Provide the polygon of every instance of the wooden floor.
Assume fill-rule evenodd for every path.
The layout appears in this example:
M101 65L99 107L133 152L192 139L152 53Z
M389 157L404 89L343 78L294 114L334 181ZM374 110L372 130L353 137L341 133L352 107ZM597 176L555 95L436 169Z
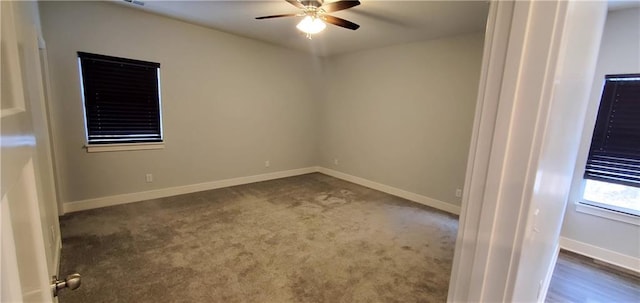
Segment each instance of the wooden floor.
M640 302L640 277L636 274L623 270L619 270L607 265L595 262L589 258L563 250L560 253L552 278L549 290L547 295L546 302L587 302L591 303L600 302L632 302L636 303Z

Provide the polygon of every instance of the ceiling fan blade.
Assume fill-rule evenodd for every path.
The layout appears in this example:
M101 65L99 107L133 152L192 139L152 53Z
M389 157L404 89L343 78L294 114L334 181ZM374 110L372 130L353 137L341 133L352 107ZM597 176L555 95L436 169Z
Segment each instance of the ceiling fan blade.
M326 22L332 24L349 29L354 30L358 29L360 27L359 25L344 19L328 15L323 15L321 18Z
M285 17L289 17L298 16L298 14L282 14L278 15L274 15L258 17L254 18L259 20L266 19L276 18Z
M333 2L322 6L322 9L326 12L333 12L343 10L360 5L361 3L358 1L352 1L346 0L344 1Z
M302 9L303 7L304 9L304 5L300 2L297 0L285 0L289 3L297 7Z

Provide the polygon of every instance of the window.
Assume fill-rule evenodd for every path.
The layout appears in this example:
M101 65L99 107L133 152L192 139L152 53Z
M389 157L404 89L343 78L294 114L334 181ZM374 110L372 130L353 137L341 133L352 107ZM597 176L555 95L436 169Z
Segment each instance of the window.
M613 211L636 216L640 216L640 74L631 74L629 75L609 75L605 77L605 82L584 175L585 180L584 203Z
M159 74L160 64L151 62L78 52L85 117L85 127L88 151L97 146L103 147L116 144L120 146L126 146L163 143L160 92L160 79ZM111 150L109 148L95 151Z

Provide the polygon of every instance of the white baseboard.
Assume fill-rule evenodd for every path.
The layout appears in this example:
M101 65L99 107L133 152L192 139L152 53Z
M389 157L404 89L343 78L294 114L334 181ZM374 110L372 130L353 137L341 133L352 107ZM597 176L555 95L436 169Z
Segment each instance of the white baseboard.
M454 214L459 215L460 211L460 207L455 205L386 185L323 167L317 166L243 177L168 188L89 199L63 203L63 209L64 213L74 212L141 201L161 198L178 195L233 186L288 177L317 172L377 190L412 201L421 204Z
M160 189L148 191L125 194L96 198L78 201L68 202L63 204L64 213L67 213L104 207L136 202L145 200L162 198L172 196L196 192L221 188L277 179L305 174L317 172L317 167L309 167L307 168L296 169L243 177L222 180L174 187Z
M396 196L421 204L428 206L454 214L459 215L461 208L458 206L435 199L420 195L390 186L365 179L323 167L318 167L317 171L324 174L370 188Z
M604 262L636 272L640 274L640 258L633 257L599 247L589 244L560 236L560 248L570 251Z

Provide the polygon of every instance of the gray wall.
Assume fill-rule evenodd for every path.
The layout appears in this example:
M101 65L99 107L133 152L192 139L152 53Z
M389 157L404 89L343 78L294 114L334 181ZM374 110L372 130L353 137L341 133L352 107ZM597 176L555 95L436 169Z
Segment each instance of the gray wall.
M563 225L561 236L629 256L640 258L640 226L621 222L576 211L576 203L581 200L584 169L601 95L604 75L611 74L640 73L640 9L636 8L609 12L605 25L594 79L585 120L585 128L577 161L576 169Z
M41 2L42 27L47 45L52 87L51 113L61 200L67 202L190 184L311 166L316 164L317 103L313 94L314 82L299 76L314 73L309 55L171 19L112 4L95 2ZM152 61L161 63L161 75L165 150L88 153L83 148L85 141L76 51L82 51ZM154 173L154 183L145 183L145 173ZM264 168L264 160L271 160L271 168Z
M402 45L348 54L330 58L325 66L326 94L322 109L321 166L333 169L456 205L460 205L461 199L455 197L455 189L463 187L481 64L483 37L480 33Z
M481 62L483 39L481 34L466 35L349 54L323 60L305 54L171 19L107 3L83 2L75 3L41 2L43 28L48 50L53 90L52 119L62 203L117 195L319 165L456 205L461 203L453 194L463 183ZM76 51L83 51L160 62L166 144L164 150L88 153L83 149L84 139L83 119ZM154 183L145 183L145 173L154 173ZM264 168L264 160L271 160L271 168ZM332 165L335 157L341 162L338 166Z

